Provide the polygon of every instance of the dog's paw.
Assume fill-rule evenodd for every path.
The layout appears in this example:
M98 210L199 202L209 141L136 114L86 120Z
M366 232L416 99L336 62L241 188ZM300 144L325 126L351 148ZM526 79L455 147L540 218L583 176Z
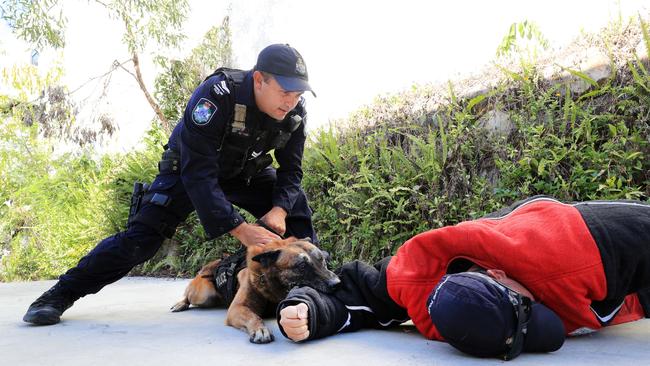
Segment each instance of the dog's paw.
M179 301L178 303L171 307L171 312L178 312L187 310L190 306L189 302L182 300L183 301Z
M271 343L274 339L274 337L271 331L266 327L262 327L258 329L254 332L255 333L250 334L250 339L249 339L251 343L262 344Z

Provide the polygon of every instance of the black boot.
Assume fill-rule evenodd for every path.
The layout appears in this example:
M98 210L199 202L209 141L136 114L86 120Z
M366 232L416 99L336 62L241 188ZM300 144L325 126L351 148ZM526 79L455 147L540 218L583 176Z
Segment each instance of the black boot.
M60 318L64 311L71 307L75 301L80 297L73 293L57 282L55 285L44 293L31 304L23 318L24 322L32 323L38 325L51 325L60 322Z

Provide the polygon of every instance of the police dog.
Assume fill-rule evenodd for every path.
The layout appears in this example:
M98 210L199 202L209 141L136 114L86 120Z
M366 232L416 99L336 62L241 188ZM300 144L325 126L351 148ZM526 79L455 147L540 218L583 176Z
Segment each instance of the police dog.
M292 238L275 241L264 246L248 247L246 255L246 267L237 274L239 286L227 311L226 324L247 332L251 343L268 343L274 340L273 334L264 324L262 317L266 310L275 310L275 305L285 298L290 289L295 286L308 286L323 292L330 292L341 280L326 267L326 254L308 240ZM173 312L186 310L192 305L199 307L212 307L226 304L223 297L215 288L213 273L221 260L216 260L205 265L187 287L182 300L172 307Z

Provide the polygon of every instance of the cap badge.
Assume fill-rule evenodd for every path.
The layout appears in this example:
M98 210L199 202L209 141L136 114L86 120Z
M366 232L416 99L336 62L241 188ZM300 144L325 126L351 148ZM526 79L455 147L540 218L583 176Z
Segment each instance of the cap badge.
M297 58L295 70L299 75L305 75L306 71L306 67L302 57L298 56Z

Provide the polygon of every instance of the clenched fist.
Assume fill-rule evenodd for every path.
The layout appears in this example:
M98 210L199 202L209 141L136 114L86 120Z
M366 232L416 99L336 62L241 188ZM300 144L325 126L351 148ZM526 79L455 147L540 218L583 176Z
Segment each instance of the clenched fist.
M279 322L287 336L292 340L296 342L304 340L309 337L308 322L308 306L304 303L299 303L299 304L286 307L280 311L280 320Z

